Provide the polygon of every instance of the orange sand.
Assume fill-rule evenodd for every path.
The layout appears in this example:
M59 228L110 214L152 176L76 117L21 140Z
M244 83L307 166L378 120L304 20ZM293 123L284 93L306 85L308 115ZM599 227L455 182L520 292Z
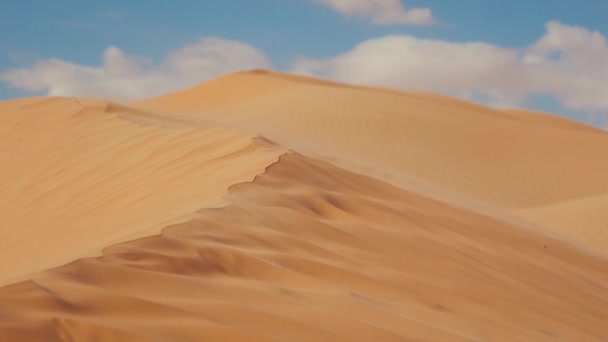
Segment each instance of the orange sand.
M608 171L608 136L605 132L547 114L516 110L497 110L438 95L358 87L263 71L232 74L184 91L124 106L99 100L52 98L0 102L0 236L0 340L15 341L176 341L379 340L604 341L608 339L608 232L608 183L603 181Z

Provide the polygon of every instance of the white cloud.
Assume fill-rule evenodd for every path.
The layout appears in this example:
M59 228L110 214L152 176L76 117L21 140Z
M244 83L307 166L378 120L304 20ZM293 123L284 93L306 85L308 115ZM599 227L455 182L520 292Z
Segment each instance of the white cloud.
M516 51L482 43L469 43L463 44L429 40L422 40L408 36L389 36L363 42L352 50L342 55L324 60L301 59L295 63L295 72L326 77L345 82L399 88L407 88L465 95L482 89L488 93L515 82L514 77L506 72L519 56Z
M406 9L400 0L313 0L319 3L325 5L342 14L347 16L360 17L370 20L373 24L382 25L429 25L434 23L432 12L429 8L416 8Z
M122 100L133 100L161 94L197 84L205 80L238 70L270 67L270 62L264 54L252 46L240 42L213 38L206 38L168 54L165 60L159 64L125 54L121 49L112 46L107 48L103 55L103 64L99 66L84 66L56 59L42 60L27 68L10 69L0 74L0 80L16 88L31 92L43 92L51 96L101 97Z
M324 59L299 58L293 65L293 72L324 77L346 82L411 89L424 90L458 96L500 106L521 106L531 94L546 94L556 97L566 108L582 110L608 111L608 46L605 37L599 33L553 21L547 24L545 34L532 45L521 49L507 48L484 43L456 43L437 40L426 40L404 35L390 36L364 41L351 50L340 55Z
M604 110L608 109L608 44L605 36L597 32L593 32L580 27L566 25L553 21L546 24L546 34L526 50L524 57L528 59L535 59L535 63L529 66L530 90L550 94L561 100L562 104L567 107L577 109Z

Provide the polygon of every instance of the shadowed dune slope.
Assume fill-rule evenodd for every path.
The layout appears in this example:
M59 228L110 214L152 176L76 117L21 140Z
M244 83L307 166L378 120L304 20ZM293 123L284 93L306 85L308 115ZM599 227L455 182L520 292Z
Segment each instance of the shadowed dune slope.
M484 341L605 341L608 337L608 270L606 260L578 250L571 245L510 222L471 212L297 154L287 154L252 182L233 186L227 199L232 203L224 208L202 210L199 217L164 229L162 234L108 247L102 257L78 261L0 290L0 338L13 341L30 340L199 341L205 339L216 341L373 341Z
M212 126L175 124L174 120L146 116L144 112L95 100L61 98L40 98L0 103L0 243L0 284L33 272L60 265L79 257L96 253L109 244L158 233L162 227L189 219L199 208L224 204L221 198L232 184L250 180L278 157L279 151L259 146L251 135Z

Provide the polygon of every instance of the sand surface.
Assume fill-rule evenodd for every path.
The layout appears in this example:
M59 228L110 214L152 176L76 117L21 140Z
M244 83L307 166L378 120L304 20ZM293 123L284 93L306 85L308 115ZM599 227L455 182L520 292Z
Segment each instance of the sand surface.
M0 269L0 340L21 341L280 341L311 340L318 341L421 340L456 341L604 341L608 339L608 214L608 159L608 133L547 114L518 110L497 110L438 95L359 87L263 71L231 74L180 92L125 105L90 99L42 98L0 102Z
M51 98L13 101L0 105L0 180L2 190L0 196L0 284L31 273L68 262L84 255L92 255L110 244L143 236L158 234L164 226L190 219L196 211L205 206L218 206L229 185L250 180L278 157L281 152L259 147L252 135L203 125L185 126L151 117L144 121L140 113L102 101Z

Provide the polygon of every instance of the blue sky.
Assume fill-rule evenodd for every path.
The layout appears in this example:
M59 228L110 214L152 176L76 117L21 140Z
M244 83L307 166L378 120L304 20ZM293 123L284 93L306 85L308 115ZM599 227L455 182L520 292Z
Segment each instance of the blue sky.
M341 11L332 6L330 0L283 0L162 1L152 0L144 2L108 0L103 2L65 0L54 1L24 0L4 4L0 17L0 73L0 99L45 94L75 95L68 92L79 87L55 83L46 75L44 81L31 78L38 77L32 70L34 63L52 59L60 60L73 66L100 67L104 62L103 55L108 47L115 46L130 59L139 61L143 67L163 64L169 54L209 37L238 42L254 48L267 58L269 67L284 71L300 70L304 73L351 82L406 88L417 88L415 81L402 83L397 80L368 75L372 70L363 75L344 75L350 71L335 65L341 61L359 66L370 53L353 50L359 44L370 41L369 48L392 48L386 44L403 44L396 52L412 56L411 49L424 48L449 54L452 48L463 53L466 42L483 42L503 50L484 53L500 57L506 53L556 53L548 47L530 47L547 34L546 24L554 20L563 26L555 28L556 35L575 27L583 29L591 38L594 32L604 37L608 35L608 22L604 19L608 10L608 0L577 0L527 1L522 0L502 1L472 0L449 1L441 0L401 0L404 9L425 8L432 11L433 23L429 25L377 22L370 13ZM500 98L507 105L514 104L552 112L584 120L592 113L608 113L601 99L584 100L582 96L575 98L559 98L567 89L546 86L547 95L540 84L522 99L521 93L504 99L494 93L513 89L514 84L495 86L489 97ZM421 89L478 100L477 88L471 90L468 83L447 88L425 83ZM393 72L403 79L407 79L412 66L401 67L397 59ZM589 73L592 80L582 79L579 84L602 81L588 69L576 75ZM603 56L604 50L595 48L586 53L598 60ZM7 71L30 70L27 77L11 74L7 82ZM429 47L424 41L452 43L457 45ZM383 37L411 37L417 41L398 39L383 41ZM477 47L469 63L476 64L475 57L483 47ZM218 73L240 65L218 66ZM473 87L494 87L486 80ZM608 67L595 72L604 73L608 84ZM215 73L201 73L201 82ZM389 3L397 0L368 0L372 2ZM575 64L554 65L561 70ZM162 78L172 77L165 67ZM98 89L100 97L111 96ZM564 54L572 50L563 49L556 52ZM550 76L565 76L553 71ZM373 62L383 64L376 56ZM353 0L355 9L360 0ZM195 82L190 78L184 85ZM453 68L464 68L460 63ZM437 82L446 82L437 76ZM303 58L310 62L301 63Z

